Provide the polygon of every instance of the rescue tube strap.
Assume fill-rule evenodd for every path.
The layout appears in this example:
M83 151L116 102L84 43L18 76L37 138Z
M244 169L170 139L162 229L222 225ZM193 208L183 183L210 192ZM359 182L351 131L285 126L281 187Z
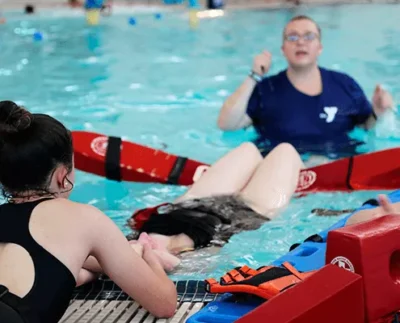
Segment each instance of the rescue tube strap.
M188 158L179 156L176 160L172 169L169 174L167 181L167 184L177 185L180 177L188 159Z
M108 138L108 142L105 159L105 174L108 179L117 181L121 181L122 177L121 176L120 159L121 161L121 150L122 140L120 137L116 137L110 136Z
M351 182L351 178L353 170L354 158L352 155L349 159L348 172L347 171L346 184L347 186L350 190L354 190L350 182Z

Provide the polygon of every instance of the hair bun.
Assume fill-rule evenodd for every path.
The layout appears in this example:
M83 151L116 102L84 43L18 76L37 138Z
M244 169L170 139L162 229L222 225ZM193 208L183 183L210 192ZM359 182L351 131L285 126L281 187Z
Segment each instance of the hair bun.
M14 134L26 130L30 126L33 119L33 115L22 107L19 106L15 103L11 101L0 101L0 134Z

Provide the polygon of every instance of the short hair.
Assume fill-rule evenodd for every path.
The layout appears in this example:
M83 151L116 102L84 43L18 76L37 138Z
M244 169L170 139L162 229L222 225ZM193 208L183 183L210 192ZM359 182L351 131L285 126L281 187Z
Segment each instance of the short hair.
M317 22L308 16L304 15L297 15L289 20L284 29L283 33L284 35L282 36L285 36L286 29L288 24L294 21L306 20L310 21L316 25L319 35L320 39L322 36L322 34L320 26L316 23Z

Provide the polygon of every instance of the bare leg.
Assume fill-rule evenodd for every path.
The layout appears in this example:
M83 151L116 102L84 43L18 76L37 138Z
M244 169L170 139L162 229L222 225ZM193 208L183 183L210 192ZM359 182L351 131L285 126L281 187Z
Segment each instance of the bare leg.
M214 195L231 194L242 194L251 207L262 214L272 217L269 213L277 208L285 206L289 201L296 188L300 169L305 168L300 157L294 148L290 145L286 144L282 144L277 147L263 160L257 148L252 144L246 143L226 155L214 164L185 194L175 202L198 197L205 197ZM151 236L161 248L175 254L184 249L193 248L193 242L189 237L184 234L168 237L152 234Z
M176 202L188 199L206 197L214 195L234 194L240 192L247 183L262 160L262 157L255 145L251 143L244 143L224 156L215 163L202 175L198 181L194 183L190 189L182 196L175 201Z
M255 145L250 143L245 143L240 146L221 158L204 173L197 182L195 182L189 190L174 202L178 202L194 198L206 197L214 195L235 194L239 192L246 185L259 164L262 160L262 157ZM183 250L194 249L194 243L187 235L183 234L172 236L165 236L157 234L150 234L150 236L158 245L157 249L162 250L166 250L173 254L178 254Z
M277 215L279 210L287 206L297 187L300 169L306 168L297 152L290 144L280 144L273 150L268 155L258 167L251 178L249 182L240 193L253 209L258 212L271 218Z

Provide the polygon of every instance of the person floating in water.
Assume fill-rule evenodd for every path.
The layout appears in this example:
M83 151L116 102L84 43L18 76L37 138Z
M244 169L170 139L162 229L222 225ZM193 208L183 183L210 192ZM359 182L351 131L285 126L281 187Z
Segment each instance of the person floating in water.
M349 138L348 133L356 127L371 129L382 115L394 107L392 96L380 85L376 86L370 103L359 84L349 75L318 66L317 60L323 50L321 30L317 23L307 16L296 16L290 20L283 31L282 50L289 67L275 75L264 76L270 71L272 56L270 52L265 51L255 57L251 72L241 85L224 103L218 118L218 127L225 131L242 129L253 125L259 137L257 144L262 151L266 153L281 142L291 143L299 153L308 153L329 156L334 158L355 155L357 146L363 143Z
M130 235L130 239L139 238L131 241L140 250L143 243L151 244L152 249L170 253L170 257L163 255L166 270L171 271L180 264L179 255L185 252L197 250L203 248L219 249L223 244L227 243L230 237L235 234L244 231L257 229L269 219L244 205L233 203L229 196L225 196L227 203L219 208L213 204L214 198L212 197L190 201L186 205L184 202L171 205L157 213L155 209L147 219L140 219L139 226L136 220L137 213L129 220L129 224L135 233ZM335 216L355 212L347 219L345 226L361 223L389 214L400 214L400 203L391 203L386 195L379 195L376 201L375 208L362 210L357 212L351 209L347 210L329 210L323 209L313 210L313 213L324 216ZM218 197L219 201L223 202L223 197ZM277 208L271 214L277 214Z
M143 241L150 241L154 248L176 255L184 251L211 246L219 247L226 243L233 234L248 230L256 230L268 221L276 217L287 206L297 187L300 171L305 167L299 155L291 145L283 143L279 145L263 158L255 145L251 143L245 143L224 156L215 163L189 188L187 192L172 203L151 209L136 212L129 222L129 226L135 231L128 239ZM163 258L170 262L170 271L179 264L179 258L173 258L169 259Z
M305 168L300 156L291 144L281 144L274 148L264 159L255 145L251 143L245 143L224 156L203 173L186 192L172 203L164 203L158 206L136 211L127 222L134 232L127 237L140 250L140 244L144 242L148 243L156 250L162 251L166 270L170 271L179 265L180 260L177 256L185 252L204 248L217 249L226 244L233 235L244 231L257 230L268 221L276 218L289 203L298 185L300 171ZM389 211L386 196L379 196L379 201L372 205L378 205L376 209L359 211L353 214L347 221L347 225L358 223L383 215ZM311 211L320 216L335 216L354 212L354 209L342 210L330 210L320 208ZM400 213L400 202L394 205ZM164 253L169 253L171 257L166 257Z

